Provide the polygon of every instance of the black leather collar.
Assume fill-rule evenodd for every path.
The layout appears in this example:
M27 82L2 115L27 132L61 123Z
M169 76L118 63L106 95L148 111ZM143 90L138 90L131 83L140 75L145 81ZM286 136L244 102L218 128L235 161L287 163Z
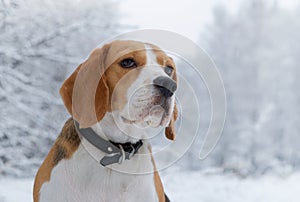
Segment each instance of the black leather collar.
M87 140L87 141L100 150L106 153L107 155L103 157L100 161L100 165L106 166L112 164L117 163L121 164L124 160L130 160L143 144L142 140L140 140L134 144L133 144L129 142L125 143L117 143L109 141L108 141L102 138L97 134L90 128L79 128L79 126L78 122L74 120L75 125L77 130L79 134Z

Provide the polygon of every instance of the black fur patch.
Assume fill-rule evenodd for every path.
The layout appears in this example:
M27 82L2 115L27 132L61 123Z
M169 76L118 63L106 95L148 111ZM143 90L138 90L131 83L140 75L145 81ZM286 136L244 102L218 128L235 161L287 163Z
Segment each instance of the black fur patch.
M165 192L165 202L170 202L170 201L167 195L166 194Z
M54 165L57 165L59 161L66 157L66 152L65 148L60 145L57 145L56 148L53 160Z

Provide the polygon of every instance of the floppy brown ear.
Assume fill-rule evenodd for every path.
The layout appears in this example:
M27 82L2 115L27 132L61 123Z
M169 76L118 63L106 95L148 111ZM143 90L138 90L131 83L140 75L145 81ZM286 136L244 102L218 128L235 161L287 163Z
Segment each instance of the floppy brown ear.
M65 106L70 114L72 115L72 99L74 83L77 76L78 72L80 69L82 65L81 63L76 69L69 77L69 78L64 81L59 91Z
M89 127L102 119L108 110L109 98L109 91L105 79L105 75L104 73L106 68L104 62L107 52L107 45L102 48L95 49L90 55L88 59L83 63L77 67L77 68L68 79L65 80L60 90L60 94L68 111L79 124L81 128Z
M174 104L174 108L172 116L169 124L167 128L166 126L165 133L166 137L170 140L175 140L176 137L175 122L178 116L178 110L176 104Z

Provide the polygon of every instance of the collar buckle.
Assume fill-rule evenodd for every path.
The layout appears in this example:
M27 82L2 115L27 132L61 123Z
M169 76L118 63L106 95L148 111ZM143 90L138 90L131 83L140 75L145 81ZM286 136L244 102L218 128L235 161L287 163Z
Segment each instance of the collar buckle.
M137 152L142 145L144 141L140 140L135 143L129 143L131 142L123 143L116 143L103 139L90 128L79 128L79 124L78 122L74 120L74 123L77 131L79 135L80 135L98 149L106 153L108 155L106 155L100 160L100 164L104 166L105 166L116 163L122 164L125 160L130 160Z
M135 149L133 145L130 145L132 150L129 154L128 157L129 160L132 158L135 153Z

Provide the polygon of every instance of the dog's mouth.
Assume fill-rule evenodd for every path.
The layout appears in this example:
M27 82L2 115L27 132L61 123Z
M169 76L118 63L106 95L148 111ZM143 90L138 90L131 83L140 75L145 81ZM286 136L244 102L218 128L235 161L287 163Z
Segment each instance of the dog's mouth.
M144 123L152 127L160 127L158 126L162 125L162 117L161 120L159 122L151 120L152 119L148 119L148 115L145 119L137 120L130 120L124 117L121 117L123 122L127 124L144 124Z
M125 116L121 116L122 121L126 124L136 124L141 125L145 124L151 127L155 128L161 126L166 126L169 120L170 116L170 110L171 100L169 99L165 99L159 104L147 104L146 106L135 112L133 116L128 116L133 118L129 118Z

